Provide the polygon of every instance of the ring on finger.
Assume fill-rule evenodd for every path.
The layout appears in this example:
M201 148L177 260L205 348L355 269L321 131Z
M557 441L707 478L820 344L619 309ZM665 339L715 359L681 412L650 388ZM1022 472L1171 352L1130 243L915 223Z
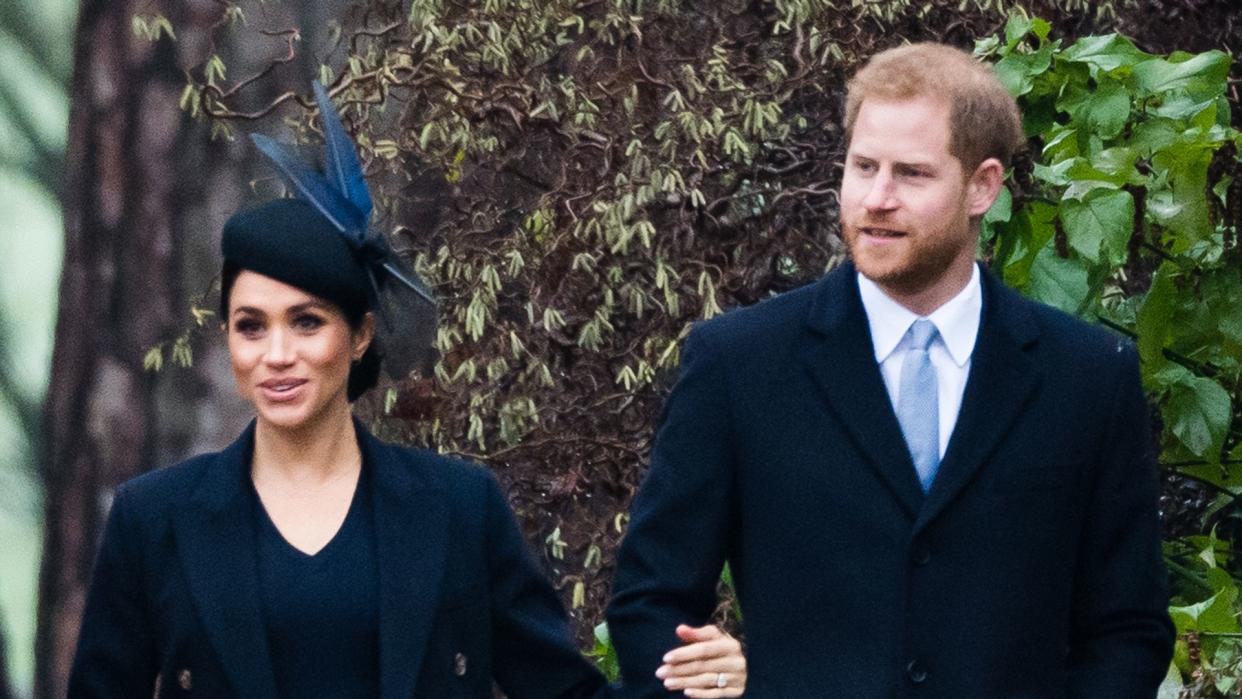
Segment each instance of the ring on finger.
M728 683L725 673L721 672L717 674L715 684L716 688L721 689L726 688Z

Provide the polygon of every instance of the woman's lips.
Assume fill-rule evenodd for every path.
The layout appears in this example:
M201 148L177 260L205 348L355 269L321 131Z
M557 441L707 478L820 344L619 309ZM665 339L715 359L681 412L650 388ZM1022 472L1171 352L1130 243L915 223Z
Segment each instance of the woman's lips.
M259 387L267 401L274 402L289 402L297 399L303 392L302 387L307 383L307 379L287 379L272 379L262 382Z

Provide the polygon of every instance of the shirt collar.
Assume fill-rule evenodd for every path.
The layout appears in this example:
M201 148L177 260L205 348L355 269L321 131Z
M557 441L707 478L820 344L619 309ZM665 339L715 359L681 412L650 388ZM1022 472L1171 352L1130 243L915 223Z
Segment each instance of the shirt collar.
M976 263L969 282L960 292L925 318L934 324L952 360L960 367L964 367L973 352L981 319L982 295L979 269ZM861 298L868 321L877 363L882 363L895 351L913 322L922 318L892 299L873 281L857 272L857 280Z

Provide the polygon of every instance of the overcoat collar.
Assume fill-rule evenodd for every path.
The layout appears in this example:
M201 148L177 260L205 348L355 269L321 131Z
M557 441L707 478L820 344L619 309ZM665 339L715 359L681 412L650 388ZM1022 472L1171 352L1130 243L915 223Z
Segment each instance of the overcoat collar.
M1026 303L984 269L982 318L959 416L935 482L925 497L922 491L874 355L870 332L856 283L854 266L847 261L819 282L806 321L809 338L800 355L831 410L915 524L916 533L936 516L971 479L1027 404L1039 379L1029 354L1039 335Z
M252 508L245 489L254 439L253 421L235 442L218 454L194 488L187 507L177 518L175 530L182 565L202 623L236 693L244 697L276 697L277 691L260 604ZM377 554L379 567L380 683L383 698L412 696L439 598L447 538L448 515L441 487L435 483L424 459L413 452L392 448L375 439L355 419L356 435L372 476Z

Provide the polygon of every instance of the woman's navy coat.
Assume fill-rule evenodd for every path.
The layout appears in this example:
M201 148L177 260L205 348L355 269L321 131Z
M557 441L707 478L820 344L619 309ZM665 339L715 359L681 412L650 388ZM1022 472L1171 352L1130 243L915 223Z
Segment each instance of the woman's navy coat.
M491 697L493 678L511 698L591 696L602 690L604 680L572 645L560 601L531 557L496 481L484 469L424 451L396 447L377 440L359 426L359 442L371 470L379 573L379 666L381 697ZM252 510L245 488L254 425L227 449L142 475L118 489L108 520L87 602L68 694L73 697L277 696L259 601Z

